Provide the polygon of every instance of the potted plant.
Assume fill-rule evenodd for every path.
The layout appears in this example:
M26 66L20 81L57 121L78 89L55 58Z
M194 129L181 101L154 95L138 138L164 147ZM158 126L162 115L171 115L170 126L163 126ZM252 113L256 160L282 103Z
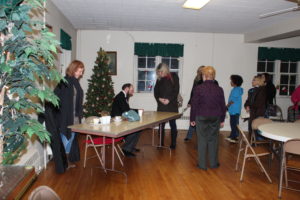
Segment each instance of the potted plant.
M46 100L58 106L58 99L50 88L47 83L52 82L59 82L61 77L54 65L56 51L56 47L59 43L54 39L55 35L47 30L44 23L40 20L34 20L30 15L37 14L37 19L43 17L44 5L45 0L0 0L0 93L0 164L13 164L15 160L19 157L22 151L26 146L26 141L30 138L35 135L42 141L50 141L49 133L46 131L44 126L37 121L33 114L43 112L43 102Z

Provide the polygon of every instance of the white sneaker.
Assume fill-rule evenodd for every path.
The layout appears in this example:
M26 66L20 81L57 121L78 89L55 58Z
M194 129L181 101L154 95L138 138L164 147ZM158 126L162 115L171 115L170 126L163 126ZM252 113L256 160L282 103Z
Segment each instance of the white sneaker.
M230 139L230 142L233 143L238 143L238 140L236 139Z
M232 139L229 137L228 137L224 139L232 143L238 143L238 141L234 139Z

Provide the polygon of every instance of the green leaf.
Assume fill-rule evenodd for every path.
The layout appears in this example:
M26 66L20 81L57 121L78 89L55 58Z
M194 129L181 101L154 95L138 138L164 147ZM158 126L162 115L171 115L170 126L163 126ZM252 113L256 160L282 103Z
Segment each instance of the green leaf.
M52 52L57 53L57 50L55 45L50 45L49 48Z
M0 23L0 31L3 31L7 26L7 21L6 20L2 20L1 18Z
M12 70L12 68L8 65L4 63L2 63L1 65L0 63L0 68L2 73L10 73Z
M28 32L32 32L32 29L30 28L31 27L26 24L23 24L22 27L23 30Z
M37 93L38 96L41 100L42 101L46 100L45 99L45 95L43 91L38 91L38 95Z
M18 13L13 13L12 16L12 20L17 21L21 20L21 19Z
M3 7L1 8L0 9L0 17L6 17L5 11Z

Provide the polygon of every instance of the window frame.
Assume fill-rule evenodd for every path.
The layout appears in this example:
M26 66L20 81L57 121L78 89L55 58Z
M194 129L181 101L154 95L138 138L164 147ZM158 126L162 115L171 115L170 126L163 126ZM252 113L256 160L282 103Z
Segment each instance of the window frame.
M150 91L139 91L138 88L138 81L139 81L138 77L138 73L140 69L150 69L148 68L138 68L138 60L139 56L134 55L134 84L136 88L136 93L143 94L151 94L153 93L156 81L156 76L155 78L152 90ZM177 57L178 61L178 70L170 69L170 72L178 72L179 82L181 86L182 75L183 67L183 57ZM158 64L162 62L162 56L155 56L155 67L148 71L155 71ZM139 57L146 57L147 59L147 56L141 56ZM175 57L169 57L172 58L177 58ZM154 56L150 56L148 57L152 57ZM180 89L181 91L181 88Z
M300 61L295 62L293 61L288 61L274 60L274 72L267 72L267 66L264 71L272 75L273 75L273 82L277 90L276 95L277 97L290 98L291 94L287 93L287 95L280 94L280 86L286 84L281 84L280 81L281 75L288 75L289 77L292 75L296 75L295 89L300 83ZM281 63L288 63L289 65L289 67L288 72L281 72L280 73ZM290 70L290 64L292 63L296 63L296 72L294 73L289 72ZM257 60L257 70L256 68L257 74L261 74L265 72L258 71L258 62L271 62L267 60ZM291 86L289 79L287 84L288 88Z

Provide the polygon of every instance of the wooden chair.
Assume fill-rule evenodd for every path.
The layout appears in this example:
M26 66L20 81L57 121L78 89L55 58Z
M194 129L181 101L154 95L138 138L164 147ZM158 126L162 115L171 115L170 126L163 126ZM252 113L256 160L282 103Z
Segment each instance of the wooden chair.
M253 145L251 144L257 145L255 144L269 143L269 141L267 140L260 141L256 141L256 136L255 131L257 131L259 126L265 124L272 123L273 121L267 118L260 117L258 118L257 118L253 120L251 125L252 129L252 132L250 138L250 144Z
M244 156L243 161L241 174L240 179L240 181L243 181L243 177L246 161L249 158L254 158L256 162L262 171L263 171L270 183L272 183L272 181L269 176L269 175L262 164L259 158L260 157L269 155L270 156L271 154L268 148L263 145L255 146L257 147L252 147L245 134L238 125L237 127L239 132L241 137L240 137L238 154L236 163L236 167L235 168L237 172L238 168L238 165L240 157L241 152L244 151Z
M297 171L300 172L300 147L299 149L300 143L300 139L291 139L293 140L288 140L283 146L283 154L280 173L279 192L279 198L281 198L282 192L282 188L283 188L296 191L300 191L299 189L294 189L296 188L289 187L288 183L291 182L293 182L300 183L300 181L299 181L288 179L287 172L287 170ZM285 180L285 185L284 187L282 186L283 178L283 174L284 172Z

